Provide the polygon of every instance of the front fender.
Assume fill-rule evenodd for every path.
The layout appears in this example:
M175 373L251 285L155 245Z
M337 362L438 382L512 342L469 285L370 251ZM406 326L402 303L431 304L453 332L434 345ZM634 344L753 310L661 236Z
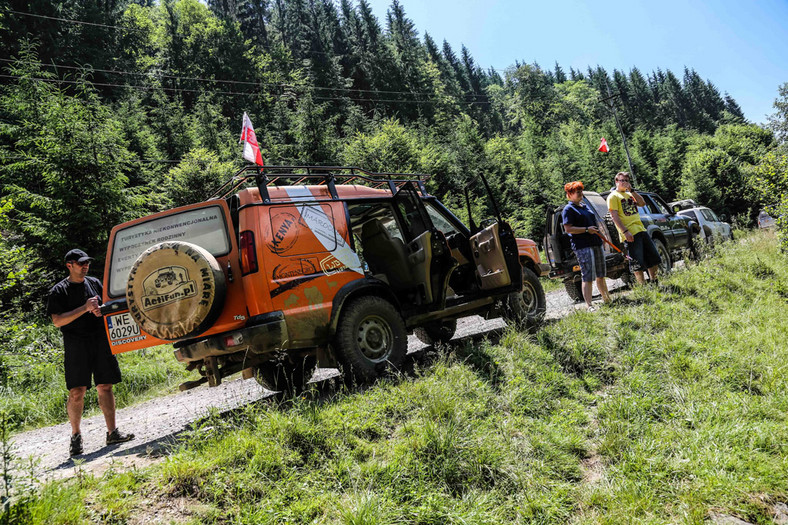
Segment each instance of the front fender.
M658 226L653 225L647 229L647 232L652 239L656 240L660 240L665 246L669 253L673 248L672 243L669 243L664 233Z
M539 276L545 276L549 273L550 269L549 265L542 263L536 242L530 239L520 238L516 238L518 253L522 265L529 268Z

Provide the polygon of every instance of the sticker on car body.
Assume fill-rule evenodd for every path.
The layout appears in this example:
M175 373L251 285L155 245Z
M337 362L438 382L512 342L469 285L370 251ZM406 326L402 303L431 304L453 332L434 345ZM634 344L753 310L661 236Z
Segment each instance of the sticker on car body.
M303 220L328 252L329 252L348 269L363 275L363 270L357 253L352 250L350 246L335 229L332 222L320 207L301 205L295 205L296 209ZM285 190L293 202L301 202L314 198L310 191L304 186L287 186Z

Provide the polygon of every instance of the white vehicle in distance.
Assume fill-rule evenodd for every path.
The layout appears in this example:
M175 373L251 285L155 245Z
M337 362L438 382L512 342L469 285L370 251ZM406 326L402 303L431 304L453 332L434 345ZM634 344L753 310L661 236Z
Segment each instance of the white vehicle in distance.
M699 237L703 239L710 244L718 240L732 240L733 236L732 229L729 223L725 222L726 215L717 216L715 212L707 207L698 206L693 208L678 211L678 214L685 216L693 220L699 225L700 229Z
M768 214L765 210L761 210L758 216L757 222L760 229L771 228L775 227L776 223L775 219Z

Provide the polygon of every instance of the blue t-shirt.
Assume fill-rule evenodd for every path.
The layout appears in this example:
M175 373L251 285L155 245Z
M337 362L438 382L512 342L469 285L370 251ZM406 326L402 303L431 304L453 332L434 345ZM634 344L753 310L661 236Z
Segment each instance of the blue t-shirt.
M587 227L596 226L597 222L595 214L584 204L577 205L570 201L564 208L562 212L562 223L577 227ZM597 235L590 233L583 233L579 234L569 234L572 246L574 250L601 245L602 241Z

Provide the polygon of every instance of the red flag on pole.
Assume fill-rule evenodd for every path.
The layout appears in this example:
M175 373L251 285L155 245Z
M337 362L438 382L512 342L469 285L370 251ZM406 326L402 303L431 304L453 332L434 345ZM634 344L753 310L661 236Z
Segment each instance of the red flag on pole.
M598 146L598 151L603 152L609 152L609 148L605 138L602 138L601 141L599 148Z
M251 122L246 112L243 113L243 124L240 143L244 144L243 154L243 158L260 166L264 165L254 130Z

